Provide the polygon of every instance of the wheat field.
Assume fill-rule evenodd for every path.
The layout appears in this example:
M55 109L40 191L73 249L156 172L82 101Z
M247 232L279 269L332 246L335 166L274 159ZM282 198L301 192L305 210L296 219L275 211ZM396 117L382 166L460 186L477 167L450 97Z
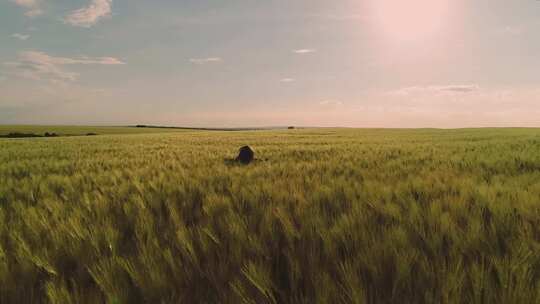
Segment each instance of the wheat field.
M0 303L540 303L540 129L476 129L448 130L304 129L290 130L226 132L214 131L170 131L151 134L131 134L21 139L0 139ZM256 161L246 166L233 162L239 147L249 145L256 151ZM118 133L101 129L100 134Z

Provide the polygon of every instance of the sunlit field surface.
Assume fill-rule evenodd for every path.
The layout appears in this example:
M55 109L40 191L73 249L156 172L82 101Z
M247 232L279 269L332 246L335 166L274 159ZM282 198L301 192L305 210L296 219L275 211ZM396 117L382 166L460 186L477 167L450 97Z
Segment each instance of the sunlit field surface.
M227 132L199 132L20 139L0 139L0 303L429 303L540 303L540 129L400 130L307 129L283 131ZM245 167L232 161L238 148L248 144L255 148L257 161Z

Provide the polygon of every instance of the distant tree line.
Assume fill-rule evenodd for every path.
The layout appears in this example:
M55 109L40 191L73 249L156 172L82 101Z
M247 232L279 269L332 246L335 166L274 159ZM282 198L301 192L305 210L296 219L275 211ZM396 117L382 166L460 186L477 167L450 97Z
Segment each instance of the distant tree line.
M57 137L61 136L56 133L52 132L51 133L47 132L46 131L43 135L32 133L11 132L6 135L0 135L0 138L31 138L52 137ZM86 136L95 136L99 134L93 133L87 133ZM68 135L63 135L66 136Z

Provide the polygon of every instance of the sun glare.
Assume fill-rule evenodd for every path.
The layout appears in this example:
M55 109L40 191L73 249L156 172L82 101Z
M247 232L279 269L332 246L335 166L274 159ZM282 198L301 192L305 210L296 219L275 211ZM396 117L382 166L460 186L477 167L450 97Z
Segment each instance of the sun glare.
M428 37L439 33L446 21L448 13L448 4L450 0L374 0L371 5L373 19L378 30L383 32L383 34L395 40L404 41L410 41L423 40Z

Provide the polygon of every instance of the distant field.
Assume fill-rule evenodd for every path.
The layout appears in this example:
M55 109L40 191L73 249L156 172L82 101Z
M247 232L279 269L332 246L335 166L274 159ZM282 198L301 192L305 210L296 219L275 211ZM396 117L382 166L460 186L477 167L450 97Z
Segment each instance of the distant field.
M432 303L540 303L540 129L397 130L318 129L246 132L181 132L159 129L159 134L23 139L0 139L0 303ZM25 132L54 132L69 134L97 133L101 134L154 132L136 128L26 127ZM255 148L257 161L245 167L232 162L239 147L248 144ZM0 132L10 132L9 127L0 126Z
M46 133L55 133L61 136L68 136L85 135L89 133L94 133L99 135L116 134L129 134L152 133L157 133L180 132L183 130L179 129L151 128L121 127L110 127L102 126L104 127L88 126L41 126L19 125L0 125L0 136L9 134L10 133L21 133L42 135Z

